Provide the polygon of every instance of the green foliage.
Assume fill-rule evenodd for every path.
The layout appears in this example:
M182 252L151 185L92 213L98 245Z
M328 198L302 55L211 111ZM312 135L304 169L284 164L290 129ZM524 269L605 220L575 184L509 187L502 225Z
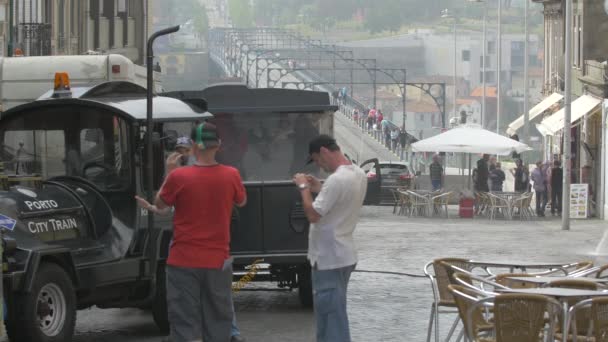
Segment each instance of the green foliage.
M232 21L234 27L241 28L247 28L253 26L253 13L250 4L249 0L228 0L228 10L230 14Z
M388 32L397 32L406 25L410 27L432 26L437 23L446 24L441 18L442 10L448 9L451 15L458 18L459 24L468 22L471 30L479 29L484 7L483 3L471 3L466 0L287 0L253 0L253 7L249 9L249 0L229 0L231 11L233 7L242 7L247 9L253 18L252 21L259 26L292 26L297 25L308 30L325 31L330 28L349 29L356 31L364 29L372 35L376 35ZM511 1L512 5L504 8L503 17L506 32L520 28L523 22L523 8L519 2ZM530 24L532 30L542 25L542 6L531 6ZM496 21L496 0L487 0L488 25L493 25ZM233 20L236 24L239 13L240 9L233 16ZM361 15L363 22L355 21L356 16ZM250 21L244 20L249 25Z
M195 12L193 12L194 18L193 16L193 21L194 29L199 37L206 37L209 27L209 20L206 8L205 6L199 3L197 8Z

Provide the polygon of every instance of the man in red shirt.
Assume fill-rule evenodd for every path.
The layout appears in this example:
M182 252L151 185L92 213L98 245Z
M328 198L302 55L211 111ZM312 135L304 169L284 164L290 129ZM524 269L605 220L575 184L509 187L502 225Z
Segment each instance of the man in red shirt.
M160 210L173 205L175 210L173 220L174 230L167 263L167 300L172 342L189 342L193 341L218 342L230 342L230 331L232 319L232 299L231 295L232 275L232 266L229 251L231 214L234 205L241 207L246 204L246 194L239 172L235 168L217 163L215 156L221 143L214 124L204 122L198 125L192 131L191 138L196 162L191 166L167 170L168 175L155 199L155 206Z

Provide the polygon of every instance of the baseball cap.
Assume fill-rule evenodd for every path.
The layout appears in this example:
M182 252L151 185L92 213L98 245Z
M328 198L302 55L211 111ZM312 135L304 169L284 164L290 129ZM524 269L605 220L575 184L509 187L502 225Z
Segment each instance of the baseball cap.
M180 147L191 148L191 140L190 138L186 136L184 136L177 138L176 147L176 148Z
M319 153L322 147L328 148L331 147L338 147L337 143L335 139L328 135L323 134L312 140L309 144L309 156L307 160L307 164L313 163L312 156L313 153Z
M191 134L191 139L200 149L204 149L217 146L220 144L220 140L218 134L216 126L214 124L207 122L203 122L193 127Z

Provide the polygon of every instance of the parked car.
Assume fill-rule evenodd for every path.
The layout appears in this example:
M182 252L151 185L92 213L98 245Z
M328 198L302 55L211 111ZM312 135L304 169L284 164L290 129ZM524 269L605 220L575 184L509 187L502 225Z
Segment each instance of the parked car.
M393 199L390 189L398 187L409 188L415 188L416 175L413 171L408 162L392 161L380 161L378 167L380 171L381 179L380 183L381 189L381 203L392 203ZM368 180L374 179L378 178L377 171L374 169L370 169L367 173Z

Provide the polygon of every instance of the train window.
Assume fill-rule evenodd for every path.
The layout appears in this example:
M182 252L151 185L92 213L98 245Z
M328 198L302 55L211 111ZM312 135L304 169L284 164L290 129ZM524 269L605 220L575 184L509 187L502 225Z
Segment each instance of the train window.
M23 176L24 175L38 175L47 178L65 174L65 141L64 132L59 130L20 130L16 131L8 131L4 132L4 153L3 160L6 173Z
M101 162L104 160L104 140L103 131L99 128L85 128L80 131L80 155L83 162L85 163L94 161Z
M245 181L270 181L291 180L293 175L298 172L319 173L315 165L306 165L309 141L321 133L329 133L331 126L331 113L215 113L212 121L216 124L222 143L216 159L221 163L237 167Z

